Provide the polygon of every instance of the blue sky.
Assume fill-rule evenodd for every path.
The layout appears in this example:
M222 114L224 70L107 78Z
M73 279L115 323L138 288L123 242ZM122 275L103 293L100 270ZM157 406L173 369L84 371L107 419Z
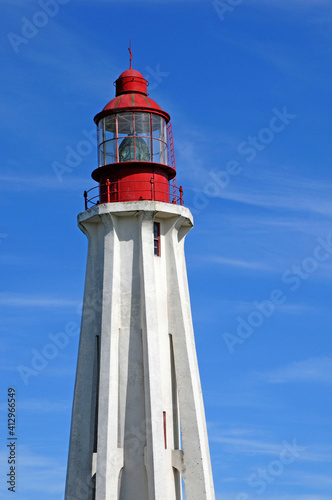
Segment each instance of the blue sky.
M3 477L7 471L6 388L14 386L17 393L18 478L16 500L59 500L63 497L80 318L80 305L83 294L87 241L76 225L76 215L84 209L82 191L95 185L89 175L96 166L96 149L92 139L69 169L65 155L78 147L94 129L93 118L114 95L113 81L128 67L128 39L132 38L134 65L150 82L150 94L172 117L179 185L183 184L185 204L193 210L196 226L187 238L186 251L195 332L206 409L217 500L332 500L331 387L332 383L331 298L332 276L332 195L330 122L331 32L332 6L329 0L227 0L217 3L207 0L141 1L61 0L44 16L39 1L3 0L1 21L2 92L0 97L2 150L1 173L3 216L0 223L1 391L0 497L11 498ZM68 167L62 175L56 174L54 161ZM35 370L23 380L22 366ZM62 348L54 348L54 336L63 340Z

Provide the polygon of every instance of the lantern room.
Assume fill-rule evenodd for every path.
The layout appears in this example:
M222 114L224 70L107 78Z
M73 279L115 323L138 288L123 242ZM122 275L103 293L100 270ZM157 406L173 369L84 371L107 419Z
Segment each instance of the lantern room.
M100 119L98 123L98 167L115 163L138 161L157 163L168 165L168 156L167 125L165 117L149 112L139 112L132 111L112 114Z
M95 118L97 128L98 168L93 171L92 178L99 183L99 196L89 192L85 195L86 199L86 205L106 202L125 201L152 200L173 203L182 202L182 189L178 192L175 179L176 174L173 139L169 115L160 108L158 104L149 97L147 91L148 81L137 71L131 68L122 73L115 83L116 89L116 95Z

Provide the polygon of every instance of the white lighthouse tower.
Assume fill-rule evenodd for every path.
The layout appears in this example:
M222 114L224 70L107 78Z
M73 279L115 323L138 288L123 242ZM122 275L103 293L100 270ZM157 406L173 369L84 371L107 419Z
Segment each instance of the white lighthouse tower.
M80 341L73 409L65 500L182 500L182 478L186 500L215 500L204 409L194 339L184 251L185 236L193 225L192 214L182 203L182 188L177 189L172 132L169 117L147 94L147 81L129 65L130 69L122 73L116 82L116 97L94 118L98 128L98 167L91 175L99 184L96 191L85 192L86 210L78 216L79 227L86 235L89 243Z

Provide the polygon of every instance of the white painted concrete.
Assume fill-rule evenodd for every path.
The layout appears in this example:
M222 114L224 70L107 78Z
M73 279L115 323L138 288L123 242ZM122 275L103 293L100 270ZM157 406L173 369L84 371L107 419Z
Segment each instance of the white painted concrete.
M185 483L186 500L215 500L204 411L196 354L187 281L184 250L184 238L193 225L191 213L187 208L162 202L138 201L132 202L102 204L80 214L78 218L79 226L88 237L89 247L81 332L74 402L65 500L181 500L180 473ZM153 221L159 222L161 230L161 257L155 256L153 248ZM166 420L166 434L167 448L165 448L164 413Z

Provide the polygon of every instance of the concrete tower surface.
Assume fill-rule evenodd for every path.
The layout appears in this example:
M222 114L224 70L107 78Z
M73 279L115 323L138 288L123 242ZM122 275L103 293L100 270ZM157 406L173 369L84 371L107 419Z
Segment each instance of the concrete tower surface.
M182 202L182 188L177 189L173 139L169 116L147 95L147 82L139 72L132 69L130 63L130 69L121 74L116 83L116 97L94 118L98 128L98 167L91 175L100 185L85 194L86 210L78 216L78 225L88 238L88 254L81 331L72 418L65 500L182 500L182 478L186 500L215 500L204 409L194 339L184 251L185 236L193 226L192 215Z

